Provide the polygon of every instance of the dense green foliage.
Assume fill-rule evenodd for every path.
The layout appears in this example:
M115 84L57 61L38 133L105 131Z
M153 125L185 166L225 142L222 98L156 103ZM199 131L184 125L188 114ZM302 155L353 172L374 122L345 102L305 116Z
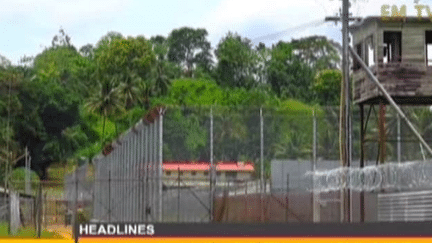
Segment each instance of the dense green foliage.
M338 100L341 90L342 74L340 70L332 69L326 69L321 71L316 75L312 89L316 94L321 105L337 105Z
M276 157L298 157L311 149L302 145L310 139L310 119L301 119L302 115L322 112L317 105L338 104L339 72L331 69L337 67L338 51L331 42L323 37L315 37L278 43L270 48L261 43L254 47L251 41L235 33L230 32L222 38L213 52L205 29L183 27L172 31L167 37L155 36L148 39L142 36L126 37L117 32L109 32L95 44L88 44L77 49L63 29L53 39L50 46L33 58L23 57L22 65L14 66L0 55L0 161L13 167L23 166L23 159L15 161L28 146L32 160L32 168L42 179L46 179L46 168L53 163L64 164L69 161L90 160L106 145L140 119L151 107L160 104L172 107L167 113L166 126L164 135L168 141L178 141L164 147L167 159L208 159L208 112L212 105L215 122L215 159L248 159L256 161L258 157L259 135L259 107L265 107L266 123L266 160ZM0 175L2 180L6 166L1 166ZM298 121L305 126L297 126ZM299 133L309 134L303 137Z
M20 168L14 169L11 174L11 181L15 182L13 183L14 189L23 192L25 188L25 182L24 184L25 178L25 169L21 167ZM33 171L31 171L30 174L31 188L32 186L33 192L31 193L36 192L40 182L40 180L37 174Z
M215 52L218 62L215 73L219 84L229 87L244 87L249 88L255 86L254 77L254 69L257 63L256 53L253 51L251 41L236 34L229 32L220 42Z
M193 73L192 73L194 68L198 67L202 68L207 71L211 70L212 59L210 51L211 49L211 44L206 38L208 34L205 29L194 29L186 27L181 28L173 30L170 34L167 41L169 45L167 56L170 61L179 65L186 67L186 75L191 78Z

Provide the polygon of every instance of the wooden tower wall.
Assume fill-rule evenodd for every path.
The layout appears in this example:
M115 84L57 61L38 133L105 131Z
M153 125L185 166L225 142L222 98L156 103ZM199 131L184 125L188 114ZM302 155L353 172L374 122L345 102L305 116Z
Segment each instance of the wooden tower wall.
M369 21L360 26L351 29L354 50L358 44L362 45L362 57L365 61L366 53L365 42L368 38L372 38L374 50L374 59L375 65L370 67L371 69L386 89L398 103L407 104L432 104L432 66L428 69L426 59L426 48L425 35L426 31L432 31L432 22L417 22L413 21L403 22L383 22L378 19L374 21ZM364 70L359 69L353 71L353 98L356 103L378 103L382 96L375 85L368 78ZM384 57L384 31L399 31L402 33L401 46L401 62L383 63Z

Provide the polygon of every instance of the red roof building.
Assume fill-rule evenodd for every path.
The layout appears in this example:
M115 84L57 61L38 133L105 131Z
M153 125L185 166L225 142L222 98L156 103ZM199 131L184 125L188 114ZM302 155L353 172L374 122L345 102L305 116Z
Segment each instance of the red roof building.
M179 177L190 180L208 180L209 172L211 167L209 162L163 162L163 171L165 179L173 178L175 179ZM220 180L228 179L229 180L248 180L252 179L255 171L254 164L250 162L228 162L223 161L215 163L216 175Z
M163 170L166 171L208 171L210 170L210 162L164 162L163 166ZM217 162L216 165L216 171L222 171L243 172L254 172L255 168L253 163L249 162Z

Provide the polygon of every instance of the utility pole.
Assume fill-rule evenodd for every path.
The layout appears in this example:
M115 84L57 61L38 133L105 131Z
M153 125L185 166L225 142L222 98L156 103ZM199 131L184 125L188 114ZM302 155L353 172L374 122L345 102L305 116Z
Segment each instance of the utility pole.
M342 66L343 81L345 85L344 87L345 99L345 107L344 114L345 120L344 129L345 133L344 156L343 166L349 168L351 164L351 154L352 156L351 147L351 107L350 108L351 100L351 87L349 77L349 54L348 50L349 42L349 35L348 31L349 21L349 0L343 0L342 7L342 38L343 46L342 44L343 51ZM343 195L344 222L351 222L350 211L351 207L350 192L348 188L347 195Z
M352 143L351 98L351 88L349 76L349 31L348 33L349 21L360 19L361 18L351 18L349 11L350 4L349 0L342 0L342 10L339 17L326 17L325 21L342 21L342 58L343 90L344 98L343 102L344 108L341 114L342 119L341 120L342 123L341 136L343 142L341 145L342 156L341 161L343 167L350 167L352 158ZM351 194L348 188L347 190L341 189L341 221L346 222L351 222Z

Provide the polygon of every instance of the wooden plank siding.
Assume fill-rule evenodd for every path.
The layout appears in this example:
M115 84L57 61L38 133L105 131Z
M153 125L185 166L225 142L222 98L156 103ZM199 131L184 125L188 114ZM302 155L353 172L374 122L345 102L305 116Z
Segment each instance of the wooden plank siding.
M367 38L372 37L373 41L375 65L371 67L372 71L390 94L399 103L410 104L414 105L419 104L432 104L432 67L427 68L425 34L426 31L432 31L432 22L409 17L406 21L383 21L378 17L370 17L365 19L362 23L357 23L350 27L353 39L354 46L361 44L363 48L362 57L364 60L366 49L364 43ZM369 79L364 71L360 69L353 71L352 75L353 85L353 98L355 103L376 103L383 99L383 96L374 83ZM388 31L398 31L402 33L401 46L401 62L383 63L384 50L383 46L384 40L384 32Z

